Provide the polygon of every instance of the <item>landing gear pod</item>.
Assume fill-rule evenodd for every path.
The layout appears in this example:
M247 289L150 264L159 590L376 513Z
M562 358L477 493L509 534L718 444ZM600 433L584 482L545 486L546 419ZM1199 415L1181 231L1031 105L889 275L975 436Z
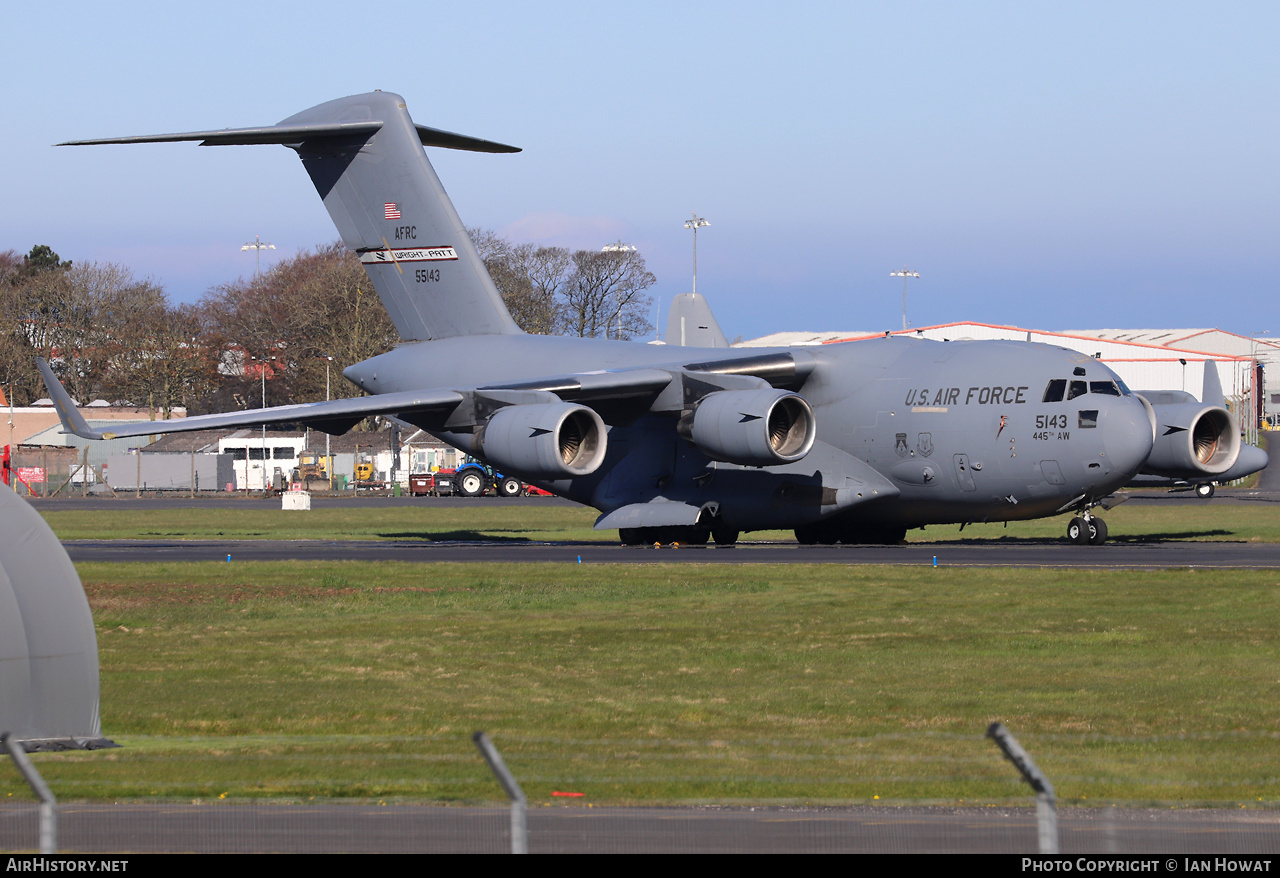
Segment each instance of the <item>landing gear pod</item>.
M793 462L803 458L812 447L816 436L816 421L810 405L799 395L790 391L770 390L719 391L708 394L679 423L678 430L681 436L690 441L709 457L715 460L750 466L768 466Z
M561 479L587 475L594 472L604 459L606 448L606 428L600 416L588 407L566 403L512 405L501 409L490 418L477 444L480 455L503 471L510 470L531 479Z

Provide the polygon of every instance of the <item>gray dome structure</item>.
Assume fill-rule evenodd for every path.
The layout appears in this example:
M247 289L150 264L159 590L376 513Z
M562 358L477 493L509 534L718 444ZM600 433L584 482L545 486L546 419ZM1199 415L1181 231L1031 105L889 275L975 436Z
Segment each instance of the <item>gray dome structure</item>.
M4 525L4 538L0 543L0 731L9 731L29 750L92 749L117 746L102 737L99 709L99 673L96 637L91 611L76 570L56 536L36 511L7 487L0 486L0 518Z

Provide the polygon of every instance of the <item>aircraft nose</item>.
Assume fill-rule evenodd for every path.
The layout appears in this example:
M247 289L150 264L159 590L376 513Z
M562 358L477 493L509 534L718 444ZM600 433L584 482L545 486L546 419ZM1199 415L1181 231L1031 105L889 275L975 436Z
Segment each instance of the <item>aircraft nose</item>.
M1137 472L1147 460L1153 448L1152 424L1145 407L1136 397L1118 399L1105 413L1105 418L1101 425L1104 430L1104 444L1113 472L1124 473L1131 476Z

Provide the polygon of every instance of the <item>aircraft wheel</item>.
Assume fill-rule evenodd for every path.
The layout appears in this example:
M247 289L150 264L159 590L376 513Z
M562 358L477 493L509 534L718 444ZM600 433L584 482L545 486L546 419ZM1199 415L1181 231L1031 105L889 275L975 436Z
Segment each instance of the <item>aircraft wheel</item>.
M646 538L641 529L637 528L619 528L619 538L621 543L628 546L641 545L646 544Z
M740 535L740 531L735 529L727 529L717 528L712 530L711 535L714 541L717 546L733 546L737 541Z
M706 527L695 526L687 528L678 528L674 541L684 545L706 545L711 535L710 529Z
M1079 545L1083 545L1088 543L1091 533L1090 529L1083 518L1077 516L1070 521L1067 528L1067 537L1070 542Z
M1214 496L1215 490L1215 486L1211 483L1202 483L1195 486L1195 493L1197 497L1204 499L1208 499Z
M469 497L478 497L484 492L484 480L478 472L467 472L462 475L458 481L459 488L459 492L462 496Z
M906 534L906 527L895 525L884 525L873 530L869 535L868 542L876 544L896 545L905 540Z
M519 480L512 477L504 477L499 486L500 494L505 497L516 497L520 495L523 487Z
M819 541L819 535L818 528L813 525L808 525L795 528L794 532L798 543L801 545L816 545Z
M1090 536L1088 541L1090 545L1102 545L1107 539L1108 533L1108 529L1105 521L1099 518L1093 517L1088 522L1090 529Z

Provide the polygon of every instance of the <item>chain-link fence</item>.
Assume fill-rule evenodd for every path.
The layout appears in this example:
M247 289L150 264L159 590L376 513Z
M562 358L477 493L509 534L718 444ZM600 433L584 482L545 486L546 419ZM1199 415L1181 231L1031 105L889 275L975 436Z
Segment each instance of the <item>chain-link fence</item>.
M445 807L397 800L329 801L216 801L125 803L64 803L56 805L57 852L104 854L167 852L234 853L354 853L369 852L496 853L525 850L536 853L992 853L1031 855L1046 853L1044 810L1030 807L1031 799L972 807L894 804L833 806L766 806L600 807L581 798L525 802L517 780L509 776L501 785L511 800L509 807ZM1280 813L1272 810L1133 808L1109 807L1067 808L1055 813L1053 848L1065 855L1202 855L1246 857L1280 850ZM41 848L42 822L38 804L10 799L0 804L0 850L33 853ZM1184 861L1160 860L1164 871L1189 870ZM502 778L501 756L485 753L496 776Z

